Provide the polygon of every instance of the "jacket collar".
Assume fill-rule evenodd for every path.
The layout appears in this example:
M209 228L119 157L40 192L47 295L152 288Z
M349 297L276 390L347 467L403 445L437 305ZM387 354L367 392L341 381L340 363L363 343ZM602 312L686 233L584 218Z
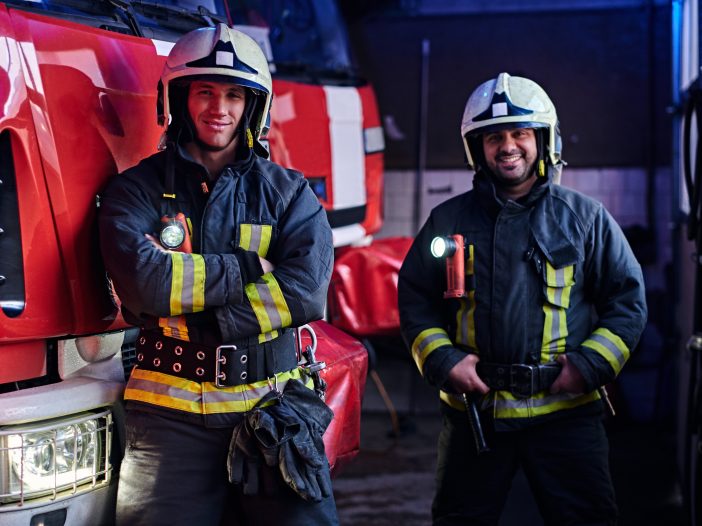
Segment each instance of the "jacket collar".
M535 241L541 251L555 269L582 261L584 257L580 248L583 244L582 235L579 231L565 232L563 228L563 218L556 215L553 196L553 170L550 166L545 180L539 181L532 187L529 193L515 202L510 203L509 208L522 212L529 209L529 218L530 228ZM495 218L509 203L498 196L494 182L489 174L484 171L479 171L474 178L474 188L480 197L479 201L491 217Z

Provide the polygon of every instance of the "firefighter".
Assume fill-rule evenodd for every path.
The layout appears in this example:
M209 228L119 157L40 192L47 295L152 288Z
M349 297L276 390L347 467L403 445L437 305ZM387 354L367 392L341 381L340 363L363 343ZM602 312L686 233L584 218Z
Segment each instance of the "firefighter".
M270 163L259 139L267 123L273 93L267 59L251 37L221 24L187 33L171 49L158 84L158 116L166 128L161 151L112 179L102 195L99 222L102 254L127 321L141 327L137 343L137 361L126 387L126 453L121 465L116 512L118 525L317 525L338 524L322 436L333 414L311 388L312 382L299 367L293 328L322 317L333 256L332 236L325 212L301 173Z
M497 524L515 472L521 465L547 525L608 525L616 523L617 509L608 463L608 444L603 426L603 386L616 378L636 345L647 318L642 272L619 226L599 202L556 184L562 167L560 136L555 108L545 91L531 80L503 73L479 86L468 99L460 129L469 165L475 172L472 189L436 207L418 233L399 274L399 303L402 334L423 377L440 390L443 425L438 442L437 487L432 508L434 525ZM462 235L464 254L464 287L460 294L447 293L447 266L432 241ZM488 452L477 453L463 395L477 401Z

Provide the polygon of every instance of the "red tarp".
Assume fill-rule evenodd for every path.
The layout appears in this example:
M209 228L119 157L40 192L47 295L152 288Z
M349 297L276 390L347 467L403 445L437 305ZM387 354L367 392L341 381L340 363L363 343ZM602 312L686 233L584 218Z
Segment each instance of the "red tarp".
M399 330L399 316L397 302L397 286L399 269L414 239L407 237L393 237L374 241L371 245L364 247L349 247L340 249L337 253L328 295L330 321L333 325L360 337L397 334Z
M323 321L311 323L317 338L316 360L325 362L327 366L321 373L327 384L326 402L334 412L334 418L324 436L326 452L333 471L355 456L358 452L360 444L361 405L368 367L368 354L361 342ZM311 341L303 331L303 346Z

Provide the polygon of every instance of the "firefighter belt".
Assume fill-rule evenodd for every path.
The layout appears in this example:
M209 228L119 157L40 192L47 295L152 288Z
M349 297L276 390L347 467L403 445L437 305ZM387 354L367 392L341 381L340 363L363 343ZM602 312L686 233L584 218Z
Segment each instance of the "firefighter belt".
M262 463L270 467L277 467L285 483L304 500L318 502L331 495L332 490L327 472L328 466L322 436L333 417L333 412L315 393L298 380L292 379L287 382L283 393L273 390L261 399L255 408L246 414L244 418L233 430L227 465L230 483L242 486L244 495L252 495L266 492L265 483L259 484Z
M561 365L556 363L536 364L513 364L509 365L479 362L476 364L477 374L486 385L494 390L510 391L516 398L528 398L539 392L549 389L560 373Z
M277 373L294 369L298 363L294 334L292 331L287 331L277 338L268 342L258 343L257 338L253 338L215 347L206 346L166 336L154 331L142 330L137 340L137 364L139 368L172 375L198 382L212 382L220 388L252 383L269 378Z

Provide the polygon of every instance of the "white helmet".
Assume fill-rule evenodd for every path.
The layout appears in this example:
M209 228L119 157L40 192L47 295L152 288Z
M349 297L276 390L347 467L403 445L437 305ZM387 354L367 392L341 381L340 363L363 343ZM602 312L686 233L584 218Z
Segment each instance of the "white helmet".
M233 83L250 89L249 93L257 95L251 99L260 99L254 106L252 114L248 115L250 128L254 139L258 139L267 129L270 106L272 98L272 81L266 57L256 42L249 36L220 23L215 27L205 27L190 32L181 37L170 52L163 69L158 87L158 98L157 109L159 126L177 126L181 116L170 113L178 110L173 103L174 93L174 81L191 77L208 77L214 80ZM178 100L178 104L185 105L185 100ZM180 111L187 111L185 107Z
M461 126L461 132L469 166L475 170L481 166L483 158L481 135L487 132L515 128L543 128L548 135L537 141L539 149L539 160L546 158L552 166L558 167L561 162L561 140L555 108L547 94L537 83L525 78L511 76L507 73L500 73L497 78L483 83L470 96L466 104Z

